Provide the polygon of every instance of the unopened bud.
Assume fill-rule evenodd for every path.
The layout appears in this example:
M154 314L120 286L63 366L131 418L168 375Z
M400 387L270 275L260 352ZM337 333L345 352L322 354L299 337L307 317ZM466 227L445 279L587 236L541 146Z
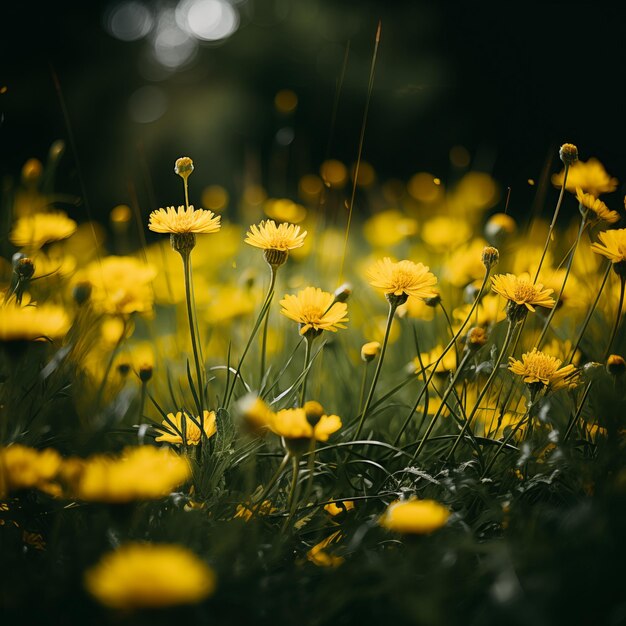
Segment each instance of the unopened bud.
M466 336L466 345L468 349L473 350L477 350L486 344L488 338L487 331L483 328L478 326L476 327L472 327L468 332Z
M440 294L436 294L432 296L424 299L425 304L430 307L433 308L437 307L440 304L441 300L441 296Z
M619 376L623 375L626 371L626 362L623 357L618 355L612 354L607 358L606 368L609 374L613 376Z
M319 402L315 401L307 401L304 405L303 409L304 409L306 418L308 422L313 428L317 425L321 418L324 414L324 410L322 406Z
M153 372L153 368L150 364L145 364L139 367L139 377L142 382L148 382L152 378Z
M352 286L348 283L344 283L335 290L334 295L334 302L338 302L345 303L349 299L352 294Z
M482 262L486 269L489 270L498 263L499 259L499 251L494 247L490 246L486 246L482 252Z
M194 167L192 159L188 157L181 157L176 160L174 169L175 173L185 179L187 179L193 171Z
M564 143L560 148L559 152L559 156L561 160L564 164L569 166L573 164L578 161L578 150L576 146L570 143Z
M370 362L379 356L381 349L381 344L377 341L372 341L364 344L361 349L361 359L366 362Z
M34 274L35 270L35 266L32 260L28 257L25 256L17 260L14 264L14 272L18 277L20 281L26 281L30 279Z

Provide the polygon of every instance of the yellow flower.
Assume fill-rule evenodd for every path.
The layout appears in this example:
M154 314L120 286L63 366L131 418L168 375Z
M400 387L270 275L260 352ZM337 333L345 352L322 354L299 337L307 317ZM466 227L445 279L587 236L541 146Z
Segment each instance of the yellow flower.
M23 341L54 340L63 337L70 328L70 320L67 314L62 308L55 305L45 304L38 306L31 305L25 306L20 306L11 301L8 303L0 306L0 341Z
M216 579L214 572L192 552L178 545L160 544L126 543L119 547L115 551L104 555L99 562L85 573L84 580L87 590L102 604L110 608L123 610L147 608L159 608L200 602L215 591Z
M380 520L380 525L392 531L411 534L429 534L445 525L450 515L450 511L444 506L433 500L422 500L413 499L405 501L397 501L390 504Z
M422 365L428 370L430 365L432 365L438 361L435 371L437 373L443 374L454 371L457 367L456 354L454 350L448 350L443 359L439 360L443 352L443 346L440 345L428 352L420 354ZM413 362L415 369L415 373L421 374L420 358L419 360L416 356Z
M593 195L588 193L584 193L580 187L576 187L576 195L579 202L582 206L591 211L600 219L609 223L615 223L619 221L620 217L618 212L609 209L606 204Z
M470 323L474 325L483 327L492 326L506 318L506 315L503 309L502 302L499 295L489 293L484 296L478 304L471 316ZM465 304L453 310L453 317L461 323L466 320L472 306L471 304Z
M376 214L369 218L365 223L363 227L363 234L372 247L385 248L393 246L416 234L417 230L417 223L415 219L408 217L403 213L397 210L388 210Z
M25 489L35 488L53 495L57 495L59 491L58 485L53 482L61 468L62 460L58 452L50 448L39 450L17 444L13 444L5 448L0 448L0 498L4 498L9 492Z
M421 263L414 263L408 260L403 260L399 262L392 262L388 256L374 264L367 272L370 284L375 287L384 290L386 295L407 296L424 299L438 295L433 287L437 282L437 278L429 272L429 268Z
M428 305L421 298L409 297L406 302L398 307L397 312L397 316L401 318L407 317L414 319L419 319L425 321L431 321L434 317L434 308Z
M245 503L247 504L238 504L234 518L239 518L243 519L247 522L251 520L254 512L255 514L260 516L274 514L277 510L272 504L270 500L265 500L261 503L257 504Z
M599 242L591 244L591 250L608 258L613 264L620 263L626 260L626 229L619 229L617 230L609 230L599 233Z
M280 222L300 223L305 219L307 212L303 206L288 199L280 198L282 199L271 199L267 200L264 206L264 210L267 216Z
M485 272L485 266L483 263L483 252L487 243L481 239L475 239L467 244L455 250L446 264L445 269L445 276L451 284L457 287L463 287L469 283L484 276Z
M259 225L251 225L246 237L245 242L249 245L265 250L276 250L284 252L301 247L307 234L307 231L300 232L300 226L286 223L282 223L277 226L273 220L261 221Z
M349 500L345 500L343 501L335 501L328 504L324 506L324 510L332 516L334 517L345 512L349 511L354 509L354 505L353 501Z
M40 248L48 243L65 239L71 236L76 230L77 226L76 222L68 217L66 213L62 212L52 212L48 213L39 213L19 218L16 222L10 234L10 242L19 247Z
M615 177L610 177L600 162L594 158L590 158L587 162L579 161L570 166L568 173L566 184L566 189L572 193L576 193L576 188L580 188L585 192L597 197L603 193L608 193L613 192L617 187L618 181ZM557 187L562 186L564 175L564 169L558 174L552 175L552 183Z
M287 439L306 439L310 440L313 436L318 441L324 442L328 440L329 436L341 428L342 424L341 419L336 415L329 415L323 414L313 427L308 419L304 408L296 408L294 409L284 409L279 411L273 415L269 427L272 432Z
M550 294L554 291L551 289L544 289L542 284L538 283L534 284L530 282L530 276L527 274L523 274L518 277L513 274L499 274L491 278L492 282L492 290L512 302L519 306L523 306L530 311L535 311L535 306L541 306L550 308L554 305L554 301Z
M157 428L162 434L154 440L158 442L165 442L173 444L182 444L183 422L183 412L178 411L174 416L173 412L168 414L169 422L163 419L162 427ZM193 419L185 412L185 423L186 445L197 445L201 442L202 438L201 432L197 424L201 422L199 417ZM214 435L217 431L216 426L216 416L214 411L204 410L202 423L204 432L207 439Z
M155 268L145 264L133 257L117 256L109 256L97 261L93 262L75 277L75 283L88 282L92 285L91 302L95 309L100 312L121 315L127 315L133 313L151 313L154 297L152 286L152 281L156 274Z
M311 548L307 553L307 559L318 566L327 567L336 567L340 565L344 562L344 558L330 554L325 550L331 545L338 542L342 538L343 534L341 530L339 530L334 532L326 538Z
M471 236L472 232L468 223L463 220L446 216L440 216L431 219L424 224L421 231L421 236L424 242L433 248L438 251L445 251L456 248L467 241Z
M509 370L518 375L523 376L523 381L529 385L538 384L551 391L555 391L564 388L574 388L578 383L578 372L572 363L561 368L562 360L544 353L534 348L531 352L522 354L521 362L509 356Z
M295 295L287 294L280 302L282 314L300 324L300 334L304 335L311 330L317 333L326 330L333 332L345 328L344 322L349 321L347 317L347 304L342 302L334 302L334 294L323 291L319 288L307 287Z
M219 231L221 216L215 216L212 211L200 209L195 210L192 204L186 208L181 205L177 210L173 207L161 208L152 212L149 218L149 229L155 232L160 233L180 234L184 233L207 234Z
M119 457L97 455L85 460L80 471L76 473L74 488L76 498L88 501L120 503L146 499L157 499L169 495L173 489L185 483L192 474L187 460L166 449L161 449L146 445L132 448L126 448Z

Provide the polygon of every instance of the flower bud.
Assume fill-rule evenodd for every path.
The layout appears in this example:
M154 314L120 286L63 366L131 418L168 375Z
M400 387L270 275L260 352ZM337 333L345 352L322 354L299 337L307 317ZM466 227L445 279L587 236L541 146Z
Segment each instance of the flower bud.
M72 291L72 296L74 300L78 305L82 305L88 301L91 296L92 290L92 284L87 281L83 281L76 283Z
M369 362L373 360L379 356L381 349L381 344L377 341L373 341L364 344L361 349L361 359L365 362Z
M153 373L153 367L148 364L142 364L139 369L139 377L141 381L145 383L149 381L152 377Z
M428 298L424 299L425 304L430 307L434 308L440 304L441 300L441 294L437 294Z
M186 179L190 176L194 169L194 167L192 159L188 157L181 157L176 160L174 170L176 174L185 179Z
M559 152L559 156L561 160L564 164L568 166L572 165L578 161L578 150L576 146L570 143L564 143L560 148Z
M490 217L485 226L484 231L485 237L491 244L496 244L506 238L506 237L514 234L517 228L515 220L510 216L505 213L496 213Z
M498 263L499 259L499 251L494 247L490 246L486 246L482 252L482 262L486 269L489 270Z
M481 327L477 326L471 328L468 332L466 336L466 347L470 350L477 350L486 344L488 338L486 330Z
M606 366L607 372L613 376L619 376L623 375L626 371L626 362L623 357L619 356L620 355L611 354L607 360Z
M34 274L35 270L35 266L33 262L29 257L24 256L18 259L14 264L14 271L20 281L28 281Z
M313 429L316 426L324 414L324 410L322 406L319 402L315 401L307 401L304 405L303 409L304 409L306 418Z
M349 298L352 294L352 286L348 283L344 283L335 290L334 295L334 299L333 303L338 302L345 303Z

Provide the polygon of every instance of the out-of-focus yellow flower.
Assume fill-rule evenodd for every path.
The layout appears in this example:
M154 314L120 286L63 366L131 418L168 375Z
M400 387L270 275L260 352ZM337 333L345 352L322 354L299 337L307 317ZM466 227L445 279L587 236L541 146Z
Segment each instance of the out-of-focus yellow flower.
M35 266L35 272L33 277L36 279L51 276L51 275L63 277L69 276L75 271L77 264L76 257L64 254L58 250L50 250L46 253L42 252L38 254L33 255L32 260Z
M286 222L298 224L306 218L307 212L303 206L285 198L275 199L273 198L266 201L264 208L266 215L270 218L279 222Z
M16 222L9 236L10 240L15 246L33 248L37 249L49 243L65 239L71 236L76 230L77 226L76 222L68 217L66 213L62 212L52 212L48 213L39 213L19 218Z
M314 426L308 420L305 408L296 408L294 409L284 409L279 411L273 415L269 427L272 432L287 439L304 439L309 440L313 437L318 441L324 442L328 440L329 436L341 428L342 424L341 419L336 415L329 415L323 414Z
M177 209L173 207L161 208L152 212L149 218L149 229L155 232L160 233L180 234L184 233L207 234L216 232L220 229L220 225L221 216L216 216L212 211L200 209L195 210L192 204L187 208L181 205Z
M74 497L87 501L121 503L139 500L157 499L168 496L173 489L185 483L191 475L191 469L186 459L167 449L161 449L146 445L132 448L126 448L119 457L97 455L87 459L82 464L82 469L77 473L73 488Z
M186 445L198 445L202 439L202 434L197 424L201 422L199 416L193 419L185 412L176 412L176 414L170 413L167 416L169 420L162 420L162 426L157 428L162 434L154 440L158 442L166 442L172 444L183 444L182 432L185 432ZM207 439L217 433L216 423L216 416L214 411L203 410L202 426L204 433ZM183 426L183 415L184 414L185 422Z
M251 314L254 310L257 300L251 290L232 286L225 286L215 289L209 290L209 296L205 316L206 321L212 324L224 324L238 318Z
M407 190L412 197L419 202L431 204L440 199L444 195L444 190L442 186L433 182L437 179L431 174L426 172L420 172L411 177L407 184Z
M332 502L324 506L324 510L330 515L334 517L341 514L354 509L355 506L353 501L349 500L341 500Z
M450 249L455 248L464 243L471 237L472 231L468 223L461 219L444 216L438 216L427 221L421 228L421 237L423 241L434 249L442 252Z
M397 244L416 234L417 230L417 223L415 219L409 217L397 210L388 210L376 214L369 218L365 223L363 227L363 234L372 247L386 248Z
M576 187L576 196L580 204L587 209L593 212L597 218L611 224L619 221L620 217L619 213L608 208L606 204L590 193L584 193L580 187Z
M200 602L213 593L216 585L216 577L212 570L192 552L178 545L160 544L129 543L123 544L114 551L104 555L99 562L85 573L84 580L87 591L107 608L126 610L149 608L159 608Z
M326 549L331 545L338 542L342 538L343 534L341 530L339 530L334 532L329 536L311 548L307 553L307 559L318 566L325 567L336 567L340 565L344 562L344 558L342 557L330 554Z
M463 287L473 281L482 278L485 273L485 266L483 262L483 252L487 243L481 239L474 239L469 243L455 250L445 265L445 276L451 284L457 287Z
M277 510L268 499L263 501L264 502L254 505L250 503L237 505L236 512L233 518L239 518L244 519L247 523L252 518L253 514L260 515L260 516L269 515L275 513Z
M443 346L439 345L428 352L420 354L422 365L426 368L439 361L434 372L443 374L454 371L457 367L456 354L454 350L448 350L443 359L439 360L443 352ZM416 356L413 362L415 366L415 373L421 374L420 358L419 360Z
M241 416L252 430L257 431L269 428L274 414L268 405L259 397L253 394L247 394L237 402L235 412Z
M145 264L133 257L109 256L101 260L93 262L75 276L75 283L86 281L92 284L91 302L94 308L100 312L119 315L127 315L133 313L151 313L154 297L152 286L152 281L156 274L155 268Z
M613 264L625 262L626 258L626 229L619 229L617 230L609 230L599 233L599 242L592 243L591 249L598 254L602 255L610 260Z
M534 284L530 282L530 276L524 273L520 276L516 276L512 274L500 274L492 277L492 290L517 305L523 306L530 311L535 311L535 306L540 306L551 308L554 304L554 299L551 297L552 289L544 289L542 284L538 283Z
M596 158L591 158L585 162L580 160L570 166L568 173L566 184L566 189L574 194L577 188L581 188L585 192L597 197L604 193L608 193L612 192L617 188L618 182L616 178L609 176L604 167ZM561 172L552 176L552 182L554 186L559 187L563 184L564 174L564 169Z
M523 376L523 381L529 385L538 384L551 391L555 391L564 388L574 388L578 383L578 372L572 363L561 368L562 360L544 353L535 348L530 352L522 355L521 362L509 356L509 370L518 375Z
M337 188L342 188L347 181L347 167L341 162L335 159L331 159L323 162L320 168L320 174L322 179L327 186Z
M398 307L397 312L397 316L402 318L407 317L414 319L419 319L425 321L431 321L434 317L434 307L427 305L423 299L414 297L409 297L406 302Z
M367 273L370 284L376 288L383 290L386 295L407 296L424 299L438 295L433 285L437 284L437 278L429 272L429 268L421 263L414 263L408 260L403 260L399 262L392 262L388 256L371 266Z
M28 341L55 340L64 336L70 328L70 319L63 308L51 304L20 306L11 301L6 304L0 306L0 341L6 342L15 341Z
M333 332L345 328L344 322L349 321L347 317L347 305L343 302L334 302L334 294L312 287L308 287L294 295L288 294L280 301L281 313L290 319L299 323L300 327L299 332L304 335L311 330L317 333L325 330Z
M466 174L463 177L456 185L453 194L449 201L449 205L454 209L467 212L474 212L489 208L497 202L498 196L498 189L496 183L490 175L482 172L473 171Z
M469 322L476 326L487 327L492 326L506 318L506 313L505 313L502 301L497 294L486 294L481 300L475 309ZM472 306L470 303L454 309L453 314L454 319L460 322L464 322L467 318Z
M4 448L0 448L0 498L4 498L8 493L22 489L38 489L52 495L58 495L60 487L54 482L62 466L62 459L58 452L50 448L39 450L17 444L14 444Z
M405 501L397 501L390 504L380 520L380 525L389 530L405 534L428 534L444 526L450 516L450 512L445 506L433 500L422 500L413 499Z

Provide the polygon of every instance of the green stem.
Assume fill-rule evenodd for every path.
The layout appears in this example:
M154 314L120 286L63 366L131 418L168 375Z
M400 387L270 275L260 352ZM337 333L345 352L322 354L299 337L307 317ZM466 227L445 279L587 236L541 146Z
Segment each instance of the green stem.
M413 456L411 462L416 460L427 441L443 409L450 394L454 388L463 369L472 353L468 350L467 350L447 388L441 400L441 404L433 416L422 439Z
M381 370L388 342L391 327L396 310L398 305L390 302L384 338L378 362L365 404L361 416L355 436L355 439L359 439L367 413L369 409L374 393Z
M306 396L307 378L308 380L309 367L311 351L311 346L314 339L313 338L309 339L309 338L305 336L305 347L304 364L300 394L299 404L300 408L304 406Z
M565 276L556 300L544 325L540 336L536 344L538 348L540 348L552 320L563 295L565 287L569 277L578 245L587 222L586 221L586 212L582 218L577 237L567 263Z
M411 410L408 414L394 441L394 446L397 446L399 441L409 424L424 394L427 393L428 386L435 374L438 365L456 342L471 319L472 316L479 303L489 278L490 270L487 269L480 289L464 321L459 329L445 348L440 356L432 366L432 369Z
M466 431L471 425L473 419L479 408L482 401L490 387L493 381L499 372L500 365L507 351L513 334L514 324L509 321L506 336L501 350L494 365L494 367L489 377L478 396L477 400L470 414L467 418L453 445L446 458L446 462L453 456L455 451L464 435Z
M110 356L101 382L96 395L96 407L100 406L106 385L109 376L116 356L126 336L128 328L128 319L123 319L123 330L112 351Z
M503 440L497 449L494 455L485 468L481 476L481 480L485 477L493 466L497 458L504 448L514 436L524 423L528 419L530 418L530 413L532 406L530 402L526 413L515 426L511 431L507 437L503 439Z
M569 164L565 162L563 183L562 183L558 200L548 234L539 264L537 268L533 283L536 283L542 267L549 245L558 216L564 195L567 178L569 170Z
M288 516L282 528L282 532L285 533L288 529L295 512L297 487L299 472L299 457L295 456L292 456L292 478L288 500Z
M578 421L580 417L581 412L591 388L593 381L590 381L587 385L584 391L581 401L577 410L575 414L572 418L568 426L563 438L563 442L567 441L574 427Z
M625 291L626 281L626 277L620 275L620 294L616 317L608 345L605 354L604 359L606 360L610 354L611 348L616 336L620 325L623 307Z
M576 342L566 363L571 363L583 337L592 316L596 308L609 276L613 264L608 260L606 270L600 288L592 305L588 311L580 331L579 331Z
M270 479L262 493L255 504L251 506L252 516L254 516L262 505L265 500L280 477L288 462L290 457L290 453L286 453L284 457L279 466L275 472Z
M202 420L205 391L203 371L201 363L198 343L199 339L196 333L195 310L193 304L193 293L192 272L190 254L188 250L180 255L183 261L185 288L186 304L190 335L195 365L197 381L197 397L196 399L198 414Z
M442 302L443 301L439 301L439 305L443 313L447 323L448 328L450 332L451 337L454 338L455 336L451 320ZM454 346L456 359L457 364L459 361L459 353L458 348L456 342L453 343Z
M262 334L261 356L260 375L260 380L259 385L262 385L265 376L266 366L266 354L267 338L269 319L269 310L265 317ZM270 283L266 298L272 300L274 289L276 278L276 269L270 265L271 276Z
M367 360L364 364L363 374L361 383L358 406L359 414L361 414L362 410L363 403L367 378L368 368L369 363Z
M307 484L305 490L303 499L305 503L306 503L312 490L315 466L315 455L316 441L315 434L313 431L310 441L308 453L307 466L308 473Z

